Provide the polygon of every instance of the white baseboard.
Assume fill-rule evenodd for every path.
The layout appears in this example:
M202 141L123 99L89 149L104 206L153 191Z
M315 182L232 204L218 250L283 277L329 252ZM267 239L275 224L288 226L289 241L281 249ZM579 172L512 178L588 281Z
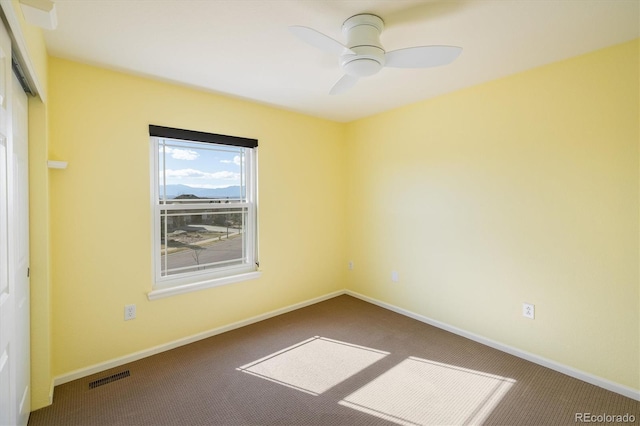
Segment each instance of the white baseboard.
M252 324L289 312L311 305L345 294L345 290L340 290L325 295L288 306L240 321L180 339L127 355L80 369L55 377L52 384L50 399L53 400L53 387L62 384L132 362L172 349Z
M640 391L556 362L464 330L364 295L350 290L340 290L325 295L285 307L224 326L147 349L71 372L54 378L50 395L51 402L53 398L53 387L65 383L153 355L229 331L289 312L327 300L341 295L346 294L416 320L453 333L501 351L551 369L583 381L636 400L640 401Z
M415 313L350 290L344 290L346 294L419 321L461 336L485 345L556 371L569 376L630 398L640 401L640 391L565 365L556 362L545 358L501 343L447 324Z

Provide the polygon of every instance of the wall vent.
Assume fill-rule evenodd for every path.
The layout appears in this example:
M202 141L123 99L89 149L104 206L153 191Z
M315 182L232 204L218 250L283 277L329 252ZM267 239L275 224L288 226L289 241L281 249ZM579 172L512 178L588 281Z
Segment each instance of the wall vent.
M125 378L130 376L130 372L129 370L125 370L125 371L114 374L110 376L93 381L89 383L89 388L92 389L112 382L118 380Z

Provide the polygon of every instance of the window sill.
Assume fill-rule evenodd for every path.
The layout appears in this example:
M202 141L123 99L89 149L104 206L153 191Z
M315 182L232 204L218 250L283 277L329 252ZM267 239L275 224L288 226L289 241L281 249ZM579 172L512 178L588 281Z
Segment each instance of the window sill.
M148 299L151 301L176 295L183 294L208 288L220 286L235 283L259 278L263 274L259 271L255 271L253 272L245 273L226 277L188 284L179 285L171 287L153 290L147 293Z

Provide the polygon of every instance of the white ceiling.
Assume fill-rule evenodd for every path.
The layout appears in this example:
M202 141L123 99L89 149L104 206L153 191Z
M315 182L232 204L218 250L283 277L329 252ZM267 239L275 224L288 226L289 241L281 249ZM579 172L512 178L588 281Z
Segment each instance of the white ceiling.
M346 122L445 93L640 37L640 0L421 0L350 0L56 0L58 27L53 31L44 31L47 48L50 55L182 84L214 92L252 100L315 116ZM423 45L451 45L464 47L460 57L449 66L418 70L388 68L373 76L360 80L354 89L332 97L327 92L342 75L337 58L316 49L294 37L287 29L292 25L309 26L342 42L341 25L346 18L362 12L376 13L386 22L381 41L386 50Z

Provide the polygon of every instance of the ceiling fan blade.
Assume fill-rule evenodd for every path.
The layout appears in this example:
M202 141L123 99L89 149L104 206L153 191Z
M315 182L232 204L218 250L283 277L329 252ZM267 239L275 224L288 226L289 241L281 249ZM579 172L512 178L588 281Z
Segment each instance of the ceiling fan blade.
M390 51L385 54L386 67L411 68L425 68L446 65L452 62L459 56L462 51L462 47L450 46L418 46Z
M351 51L347 47L334 39L319 32L311 28L302 26L290 26L289 29L292 33L305 42L319 49L331 54L340 55L347 51Z
M329 93L331 95L335 95L343 93L354 86L357 82L359 78L351 75L345 74L332 88Z

